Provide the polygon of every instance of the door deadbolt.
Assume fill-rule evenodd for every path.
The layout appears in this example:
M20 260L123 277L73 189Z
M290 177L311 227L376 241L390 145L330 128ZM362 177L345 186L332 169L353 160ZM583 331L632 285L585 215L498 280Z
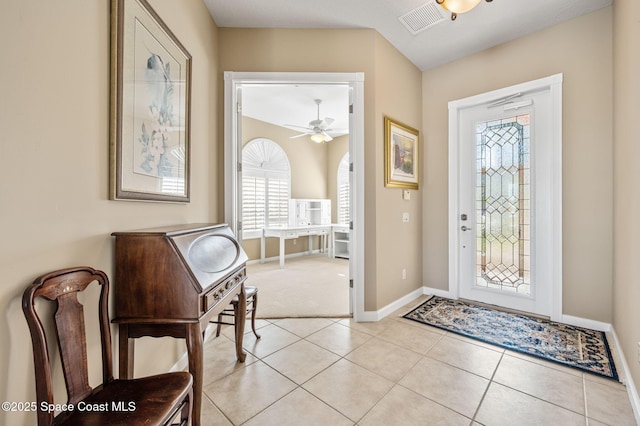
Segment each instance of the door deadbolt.
M467 214L461 214L460 218L462 221L466 221L468 217L467 218Z

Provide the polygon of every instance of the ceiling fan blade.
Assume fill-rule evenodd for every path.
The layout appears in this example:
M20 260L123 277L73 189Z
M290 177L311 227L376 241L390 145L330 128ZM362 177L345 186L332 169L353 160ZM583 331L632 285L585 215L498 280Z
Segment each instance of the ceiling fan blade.
M300 134L289 137L291 138L294 139L292 138L297 138L311 135L312 134L314 133L302 133Z
M330 141L334 139L329 135L329 134L324 131L322 133L325 137L325 142L329 142Z
M290 129L305 132L310 132L313 130L306 127L305 127L294 125L284 124L283 127L286 127Z
M329 117L325 117L322 124L325 128L330 126L335 120L333 118Z

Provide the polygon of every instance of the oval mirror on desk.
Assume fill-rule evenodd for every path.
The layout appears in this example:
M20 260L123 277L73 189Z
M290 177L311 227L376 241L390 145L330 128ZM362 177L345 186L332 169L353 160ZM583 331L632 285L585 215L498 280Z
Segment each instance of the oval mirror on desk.
M189 249L189 259L192 265L201 271L211 273L219 272L227 269L233 265L238 258L239 254L239 248L236 242L232 239L225 235L213 234L211 235L204 235L193 242Z

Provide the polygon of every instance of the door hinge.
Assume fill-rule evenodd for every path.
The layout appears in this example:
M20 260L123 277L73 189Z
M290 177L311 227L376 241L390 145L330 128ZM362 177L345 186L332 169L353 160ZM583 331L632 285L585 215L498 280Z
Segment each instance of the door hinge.
M354 287L354 281L355 280L351 279L349 281L349 287L352 288Z
M353 227L353 221L350 221L349 224L349 229L351 230L355 229Z
M237 165L237 172L241 173L242 171L242 163L238 162Z
M349 172L353 172L354 170L354 165L353 163L349 163Z
M352 114L353 114L353 109L354 111L353 104L350 104L349 107L349 113Z
M238 102L237 105L237 113L242 113L242 104Z
M242 222L240 221L237 222L237 227L238 231L242 231Z

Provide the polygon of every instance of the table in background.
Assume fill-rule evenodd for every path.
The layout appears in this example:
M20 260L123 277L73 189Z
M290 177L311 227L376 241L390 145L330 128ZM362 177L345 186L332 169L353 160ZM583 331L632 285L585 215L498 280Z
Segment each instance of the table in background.
M330 256L327 243L327 236L330 236L332 227L331 225L308 225L310 226L298 227L274 228L267 228L263 229L261 240L261 263L265 263L266 243L266 238L272 237L279 238L279 260L280 268L284 268L285 258L285 241L288 239L294 239L302 237L308 237L308 253L312 254L312 236L319 236L321 240L320 251L325 252Z

